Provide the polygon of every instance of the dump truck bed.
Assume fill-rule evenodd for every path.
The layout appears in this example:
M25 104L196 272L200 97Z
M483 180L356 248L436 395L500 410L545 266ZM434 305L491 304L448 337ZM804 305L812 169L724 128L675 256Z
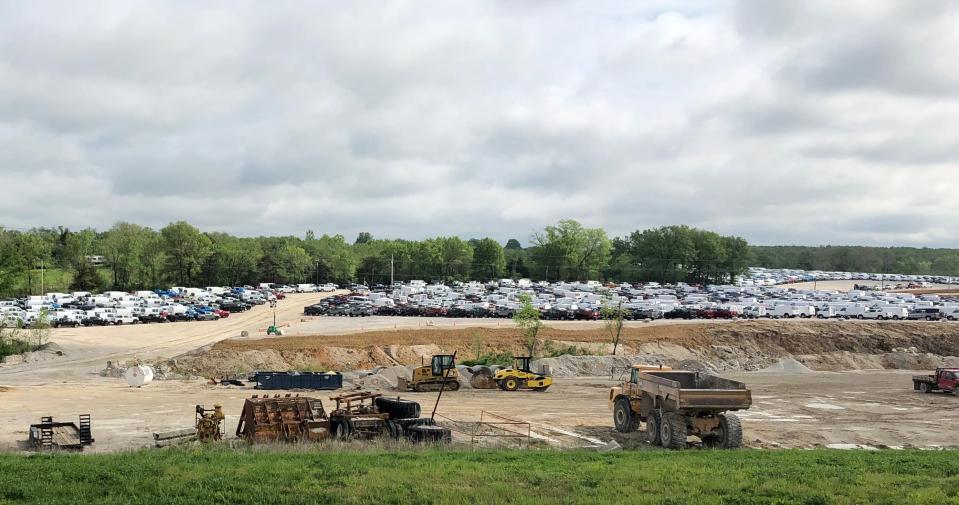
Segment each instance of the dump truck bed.
M735 410L746 409L751 406L751 393L744 383L699 372L683 371L652 371L640 373L638 377L641 389L653 396L662 398L666 403L673 404L677 410L713 410Z

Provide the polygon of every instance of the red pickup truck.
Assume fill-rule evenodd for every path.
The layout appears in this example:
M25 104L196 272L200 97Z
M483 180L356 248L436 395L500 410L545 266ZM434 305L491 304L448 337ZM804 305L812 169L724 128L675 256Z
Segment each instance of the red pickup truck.
M914 389L924 393L930 393L936 391L947 392L959 396L959 368L937 368L934 375L921 375L912 377Z

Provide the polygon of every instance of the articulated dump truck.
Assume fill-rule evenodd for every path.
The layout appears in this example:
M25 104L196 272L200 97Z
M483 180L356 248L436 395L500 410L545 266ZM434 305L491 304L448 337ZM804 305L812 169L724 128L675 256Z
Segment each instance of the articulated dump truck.
M675 371L667 368L633 365L628 380L610 390L609 401L617 431L624 433L636 431L641 421L646 424L647 439L651 444L673 449L687 448L687 437L691 435L699 438L705 446L719 448L739 448L742 443L742 428L739 418L730 412L748 409L751 405L751 392L743 383L699 372L689 371Z

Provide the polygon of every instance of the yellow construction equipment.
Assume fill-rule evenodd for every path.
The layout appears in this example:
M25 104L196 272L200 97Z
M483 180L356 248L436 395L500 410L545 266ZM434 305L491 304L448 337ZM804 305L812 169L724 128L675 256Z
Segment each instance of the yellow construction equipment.
M222 409L222 405L216 403L213 409L207 409L200 405L196 405L196 439L204 443L208 442L221 440L224 431L223 427L225 416Z
M493 379L502 390L509 391L514 391L520 389L530 389L536 391L544 391L553 384L552 377L545 373L538 373L531 370L530 363L533 357L525 356L517 356L513 358L515 362L514 367L499 370L494 374Z
M459 374L456 368L453 355L434 355L431 359L431 363L422 365L413 370L412 379L398 378L397 383L398 390L410 390L419 392L428 391L439 391L441 388L448 391L457 391L459 387Z

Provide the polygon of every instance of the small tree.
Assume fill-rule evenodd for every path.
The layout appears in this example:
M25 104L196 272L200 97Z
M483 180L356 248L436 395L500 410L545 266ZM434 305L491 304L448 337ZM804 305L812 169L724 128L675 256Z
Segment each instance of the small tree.
M613 356L617 352L620 341L622 331L626 312L622 305L622 300L614 304L611 299L607 298L601 309L601 313L605 323L605 327L613 344Z
M37 349L41 348L46 343L49 338L51 325L49 310L45 308L41 308L36 319L30 326L31 341L34 342Z
M513 317L514 322L521 328L523 335L523 344L529 356L535 356L535 351L539 344L538 333L543 326L540 320L540 312L532 304L532 298L527 294L521 294L519 298L521 306L515 313Z

